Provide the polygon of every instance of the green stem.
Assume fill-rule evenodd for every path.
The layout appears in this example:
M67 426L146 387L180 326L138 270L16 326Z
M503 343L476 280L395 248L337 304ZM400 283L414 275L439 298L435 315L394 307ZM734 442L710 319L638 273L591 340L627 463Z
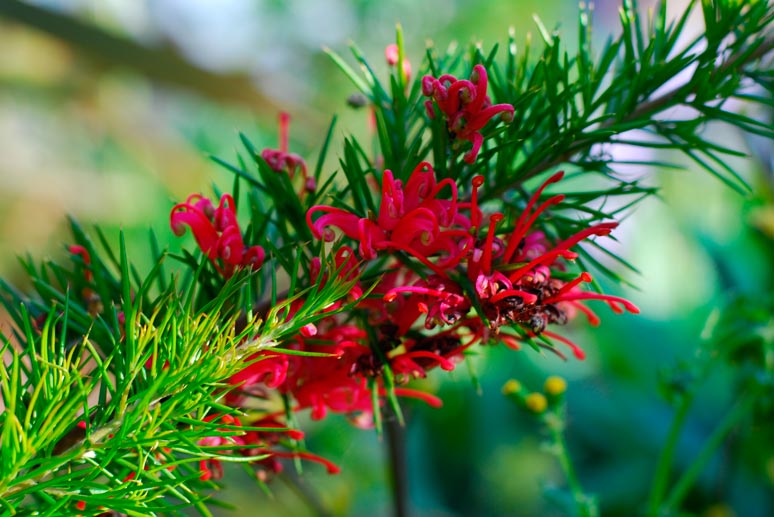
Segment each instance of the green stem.
M681 400L680 405L673 419L664 445L659 456L649 499L648 508L648 515L653 516L658 514L659 507L666 493L669 476L678 440L686 418L694 400L695 391L686 394Z
M737 403L713 432L696 458L675 484L664 505L664 509L668 511L674 508L678 507L707 464L732 430L752 408L757 398L757 389L748 391Z
M562 420L555 415L551 415L546 420L547 426L551 434L552 444L552 450L560 465L575 503L577 514L582 517L598 517L598 512L595 501L590 497L585 494L579 480L572 463L564 437L564 426Z

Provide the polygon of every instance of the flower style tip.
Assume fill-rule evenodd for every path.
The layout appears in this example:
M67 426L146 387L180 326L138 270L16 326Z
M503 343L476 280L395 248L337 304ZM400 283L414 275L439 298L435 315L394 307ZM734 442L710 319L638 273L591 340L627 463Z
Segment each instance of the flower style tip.
M303 180L300 195L316 190L316 180L308 175L306 162L299 155L289 152L289 131L290 115L285 112L280 112L279 117L279 149L264 149L260 155L261 157L273 171L280 173L287 173L291 180L294 178L296 172L300 170Z
M307 452L302 451L296 452L288 452L266 451L274 457L282 458L299 459L310 461L323 465L329 474L338 474L342 471L339 466L323 457Z
M439 408L443 406L443 401L439 397L419 390L401 387L394 388L395 395L410 398L414 398L422 401L434 408Z

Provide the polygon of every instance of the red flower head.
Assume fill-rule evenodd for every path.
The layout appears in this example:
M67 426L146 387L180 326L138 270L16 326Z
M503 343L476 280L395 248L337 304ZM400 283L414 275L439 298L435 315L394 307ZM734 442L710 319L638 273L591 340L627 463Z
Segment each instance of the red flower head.
M174 206L170 215L170 224L174 234L180 236L184 234L186 225L190 228L200 248L224 277L230 278L237 267L250 267L254 269L260 268L265 257L264 250L259 246L245 247L240 229L236 217L235 202L230 194L223 195L217 208L206 198L198 194L192 194L185 202Z
M491 327L496 330L503 324L516 324L524 328L532 335L544 334L570 346L578 359L585 355L574 343L545 329L551 323L563 324L577 309L585 313L593 324L598 322L596 315L578 301L594 299L606 301L615 312L629 311L638 314L638 308L623 298L580 290L579 285L592 279L586 271L570 282L555 277L553 272L565 270L564 261L573 261L578 255L569 249L588 237L608 235L618 223L602 223L591 226L556 244L551 244L540 231L530 231L540 213L564 200L564 195L552 196L538 205L540 195L547 186L560 180L563 175L561 171L548 179L532 196L511 231L502 238L496 237L498 223L504 218L500 213L491 215L486 238L477 244L467 263L467 274L474 286L482 308ZM483 182L477 178L473 187L479 187ZM478 207L471 206L471 211L475 213Z
M487 93L488 77L485 68L481 65L475 65L469 80L457 79L451 75L443 75L437 79L429 75L422 78L422 91L425 96L432 97L425 104L430 119L435 117L434 100L446 119L448 129L452 139L471 141L472 149L464 155L464 161L473 164L483 143L483 137L480 132L484 127L496 114L500 113L502 121L509 122L513 119L514 109L511 104L502 104L492 105Z
M271 169L277 172L287 172L291 180L295 175L296 171L300 170L303 180L303 187L302 192L310 192L316 190L316 183L314 178L308 176L306 163L299 155L289 152L288 138L290 115L282 111L279 116L279 149L265 149L261 152L261 156L267 163Z
M464 227L452 229L452 225L458 225L467 221L457 214L457 188L453 180L447 178L437 183L435 173L429 163L423 161L414 169L405 187L400 180L396 180L390 170L385 170L382 179L382 189L379 213L376 217L362 218L343 209L321 205L313 206L307 213L307 222L315 238L331 241L335 237L329 226L336 226L347 236L360 241L360 255L367 260L374 259L378 250L399 250L408 253L439 274L445 276L444 269L456 265L463 257L463 244L471 239ZM451 192L451 200L438 198L441 192L447 185ZM439 256L445 257L433 264L427 257ZM313 221L314 212L324 212L323 216Z

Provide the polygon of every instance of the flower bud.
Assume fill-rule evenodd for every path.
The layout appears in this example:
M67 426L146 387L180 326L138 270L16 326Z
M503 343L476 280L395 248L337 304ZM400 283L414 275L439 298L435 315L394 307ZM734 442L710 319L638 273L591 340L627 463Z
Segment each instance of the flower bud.
M552 397L556 397L561 395L565 393L567 388L567 384L565 380L561 377L557 376L552 376L547 378L544 384L544 389L545 393Z
M525 403L527 408L532 412L536 414L542 414L546 410L548 406L548 402L545 396L541 393L534 392L528 395L525 399Z
M510 379L503 385L502 390L503 395L510 395L518 393L522 390L522 385L518 381L514 379Z
M385 49L385 57L387 62L389 66L394 66L398 63L399 55L399 50L397 44L389 44Z
M425 75L421 81L422 87L422 91L424 96L429 96L433 95L435 87L436 79L429 75Z

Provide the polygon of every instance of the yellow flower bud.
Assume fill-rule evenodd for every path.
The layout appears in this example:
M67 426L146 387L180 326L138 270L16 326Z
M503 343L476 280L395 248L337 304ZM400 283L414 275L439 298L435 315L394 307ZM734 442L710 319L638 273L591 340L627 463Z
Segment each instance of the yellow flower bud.
M736 517L736 513L734 511L731 507L724 503L718 503L713 505L706 509L704 513L704 517Z
M544 390L548 395L556 397L565 393L567 388L567 384L565 380L561 377L557 376L551 376L546 379L544 386Z
M548 403L546 397L541 393L534 392L528 395L525 399L525 403L528 409L534 413L539 414L543 413L547 409Z
M514 379L510 379L503 385L502 390L503 395L509 395L517 393L522 390L522 386L518 381Z

